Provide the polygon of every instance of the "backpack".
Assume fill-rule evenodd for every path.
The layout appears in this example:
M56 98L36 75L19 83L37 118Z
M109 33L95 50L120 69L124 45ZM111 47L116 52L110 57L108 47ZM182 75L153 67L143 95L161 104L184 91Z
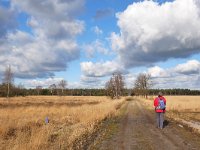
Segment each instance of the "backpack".
M163 99L160 99L158 96L158 105L156 109L163 110L166 108L165 104Z

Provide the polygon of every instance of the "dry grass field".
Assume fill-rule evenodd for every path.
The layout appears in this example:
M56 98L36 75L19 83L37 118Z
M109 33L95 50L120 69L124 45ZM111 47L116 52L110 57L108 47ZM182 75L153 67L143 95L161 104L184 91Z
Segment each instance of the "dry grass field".
M187 120L193 120L200 121L200 96L165 96L165 97L167 101L167 111L166 115L172 118L179 118ZM149 100L143 99L142 100L149 109L154 109L153 104L153 99L156 97L149 97Z
M117 110L123 103L124 99L113 101L106 97L56 97L51 96L41 97L37 96L33 97L20 97L7 99L3 98L0 98L0 149L20 149L18 150L30 149L72 149L74 144L79 138L80 142L82 137L95 132L98 123L110 116L114 116L116 114ZM49 123L45 123L45 119L47 116L49 119Z

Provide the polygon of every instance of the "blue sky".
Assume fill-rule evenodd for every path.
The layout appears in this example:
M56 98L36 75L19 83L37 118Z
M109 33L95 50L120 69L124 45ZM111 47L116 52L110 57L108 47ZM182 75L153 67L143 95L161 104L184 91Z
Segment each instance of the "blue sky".
M200 66L200 3L196 0L156 0L152 1L132 0L65 0L46 0L42 1L38 0L33 1L29 0L0 0L0 78L3 78L3 73L7 65L10 65L15 75L15 85L21 84L25 86L34 88L39 85L46 87L54 83L57 84L60 80L65 79L68 83L68 88L103 88L106 82L114 72L122 72L126 82L126 87L132 88L135 79L139 73L147 73L151 74L154 88L181 88L200 89L200 78L199 74Z

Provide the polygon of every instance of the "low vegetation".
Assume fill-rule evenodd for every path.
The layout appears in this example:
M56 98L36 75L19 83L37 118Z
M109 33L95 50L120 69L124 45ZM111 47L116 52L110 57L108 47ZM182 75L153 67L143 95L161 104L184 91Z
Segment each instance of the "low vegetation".
M200 97L198 96L165 96L165 97L167 100L167 111L166 115L169 117L174 118L179 118L187 120L196 120L200 121ZM154 109L153 105L153 101L155 97L149 97L149 100L143 99L142 100L149 109Z
M171 113L172 114L168 114L172 116L169 117L175 117L182 118L186 120L196 120L200 121L200 97L198 96L172 96L170 97L166 97L169 99L168 102L168 108Z
M81 145L85 144L86 135L94 134L98 128L98 124L100 124L102 120L115 115L117 111L123 103L124 99L117 100L113 101L106 97L67 97L49 96L45 97L37 96L32 97L25 97L11 98L8 100L4 98L0 98L0 141L1 149L21 149L19 150L28 149L73 149L74 143L78 141L78 147L75 149L81 149Z

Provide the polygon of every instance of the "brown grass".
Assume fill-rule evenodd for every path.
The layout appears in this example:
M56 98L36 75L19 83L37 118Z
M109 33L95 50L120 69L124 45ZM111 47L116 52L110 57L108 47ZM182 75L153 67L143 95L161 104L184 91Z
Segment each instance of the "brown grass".
M2 149L21 149L19 150L28 149L71 149L74 141L82 135L86 133L92 133L95 129L96 124L97 124L107 117L113 115L117 112L117 108L124 102L124 99L113 101L105 97L49 97L51 96L43 97L36 96L34 97L24 97L12 98L8 100L1 98L0 101L0 144ZM45 125L45 117L49 117L49 123Z
M200 120L200 96L165 96L165 97L167 101L167 113L166 113L168 116L173 118L176 117L188 120ZM148 100L139 98L145 103L145 105L150 109L154 109L153 104L153 99L156 97L150 97Z

